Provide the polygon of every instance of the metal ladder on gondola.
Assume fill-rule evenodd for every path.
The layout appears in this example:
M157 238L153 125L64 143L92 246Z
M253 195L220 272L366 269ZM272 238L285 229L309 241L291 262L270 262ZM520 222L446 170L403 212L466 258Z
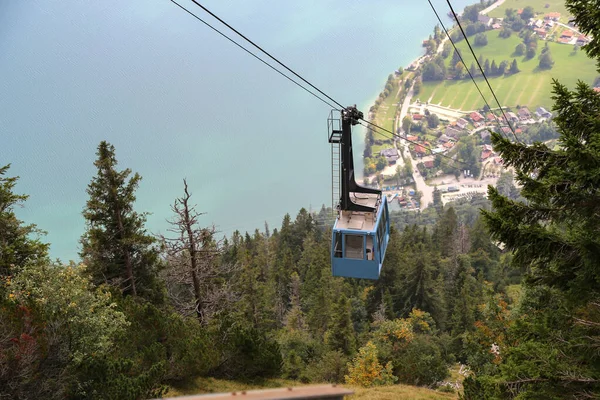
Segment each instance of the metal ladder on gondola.
M339 205L341 193L341 142L342 136L341 123L340 119L333 117L333 111L328 120L328 131L329 141L331 144L331 155L332 175L331 179L332 185L332 214L336 215Z

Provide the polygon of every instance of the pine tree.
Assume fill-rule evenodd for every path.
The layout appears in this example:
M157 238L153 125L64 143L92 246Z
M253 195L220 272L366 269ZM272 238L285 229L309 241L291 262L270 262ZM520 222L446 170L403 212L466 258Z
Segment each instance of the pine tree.
M503 243L507 250L514 252L513 265L528 271L518 323L507 334L511 339L507 346L500 348L501 366L484 371L465 380L465 399L507 397L516 386L521 398L552 398L559 394L561 398L584 398L600 394L600 365L596 356L600 339L600 270L597 263L600 258L600 236L597 228L600 224L600 197L597 190L600 184L600 97L585 83L579 82L573 92L555 80L553 84L555 119L560 134L558 149L551 149L541 142L530 146L509 142L496 133L492 134L492 142L507 166L514 166L526 203L511 200L490 187L488 191L494 210L483 213L493 238ZM600 61L600 44L596 40L600 32L600 21L596 16L600 1L567 0L567 8L575 17L575 24L594 38L591 45L585 49L588 54Z
M356 349L356 341L355 334L352 322L351 309L350 302L345 294L341 294L338 301L334 306L332 310L331 320L327 331L325 334L325 344L332 350L341 350L344 354L349 355L353 354Z
M460 59L460 53L455 49L453 53L450 65L455 66L457 65L457 63L461 62Z
M458 218L453 207L448 207L442 217L439 219L434 232L434 238L440 251L441 257L450 257L456 253L456 236L458 228Z
M114 146L102 140L98 147L97 158L94 164L98 171L88 187L87 192L89 196L83 214L87 224L86 231L81 239L82 247L81 256L88 267L96 284L106 283L119 289L126 295L137 295L156 302L162 301L162 290L156 277L160 264L157 249L153 246L155 239L146 233L144 226L145 216L134 211L135 193L141 179L137 173L130 178L131 170L127 169L120 171L116 170L117 163Z
M469 68L469 71L473 77L476 77L478 74L478 69L476 67L474 62L472 62Z
M0 168L0 278L10 276L17 272L17 270L27 264L47 260L47 245L34 237L43 233L33 225L25 225L22 221L18 219L14 211L15 207L20 206L29 196L16 194L12 191L18 180L18 177L6 177L10 164Z
M514 74L520 72L519 68L518 67L516 59L513 59L512 64L511 62L510 70L509 70L511 74Z
M419 243L413 246L406 255L409 264L407 268L402 291L404 295L404 311L406 314L415 308L428 312L433 316L438 325L443 325L443 305L440 288L436 279L437 271L431 252L431 242L429 239L426 243Z
M491 75L494 76L499 75L498 71L498 67L495 61L496 60L492 60L491 66L490 69Z

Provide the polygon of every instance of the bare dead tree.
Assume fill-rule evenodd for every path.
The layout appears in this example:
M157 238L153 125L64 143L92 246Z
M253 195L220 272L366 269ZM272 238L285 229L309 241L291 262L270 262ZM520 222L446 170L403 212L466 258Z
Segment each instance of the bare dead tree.
M230 284L230 279L237 268L233 265L220 263L222 240L215 240L216 229L214 225L209 227L201 227L198 220L204 213L196 212L196 205L189 204L191 196L184 178L184 196L176 199L171 208L175 216L169 221L171 228L167 230L178 236L170 238L160 236L166 252L167 267L164 272L164 277L167 284L168 295L179 312L187 316L195 315L202 324L206 324L215 313L223 309L234 301L236 297Z

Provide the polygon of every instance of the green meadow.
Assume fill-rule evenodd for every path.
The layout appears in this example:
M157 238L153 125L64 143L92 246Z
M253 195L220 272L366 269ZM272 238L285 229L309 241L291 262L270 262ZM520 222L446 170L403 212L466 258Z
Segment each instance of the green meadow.
M534 11L539 14L546 14L550 12L557 12L561 13L560 21L567 23L569 14L566 9L564 0L506 0L502 5L486 14L491 17L498 18L498 17L503 18L505 15L505 10L510 8L515 9L520 9L529 6L533 7ZM548 8L544 6L549 5Z
M561 83L573 88L579 79L591 85L597 75L594 62L588 58L584 51L573 52L573 46L549 42L550 50L555 63L551 70L541 70L538 66L538 56L546 42L538 40L538 50L535 57L528 60L523 56L514 56L514 49L522 40L515 34L505 39L498 37L498 31L493 30L486 33L488 40L488 45L481 47L474 47L476 56L482 55L484 59L495 60L498 65L504 60L511 62L514 57L521 72L515 74L489 78L490 83L500 102L504 106L527 106L531 109L539 106L543 106L549 109L553 102L551 98L552 78L558 79ZM458 81L449 80L430 82L424 82L421 92L418 96L420 100L465 111L480 109L485 103L470 78ZM483 94L492 108L497 107L492 95L483 78L475 78ZM469 67L475 60L469 51L465 40L456 44ZM446 61L449 65L451 55ZM472 36L469 41L474 41Z

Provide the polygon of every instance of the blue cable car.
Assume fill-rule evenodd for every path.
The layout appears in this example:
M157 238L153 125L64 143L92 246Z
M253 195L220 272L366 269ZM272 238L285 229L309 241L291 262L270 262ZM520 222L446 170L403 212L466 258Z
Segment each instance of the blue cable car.
M356 278L375 279L379 278L389 239L389 215L387 201L380 190L360 186L355 182L351 134L351 126L357 124L364 115L353 106L341 111L341 120L330 117L329 122L330 129L329 140L332 145L333 180L334 194L338 183L341 183L341 191L337 208L338 215L332 233L331 256L332 274L336 276Z

